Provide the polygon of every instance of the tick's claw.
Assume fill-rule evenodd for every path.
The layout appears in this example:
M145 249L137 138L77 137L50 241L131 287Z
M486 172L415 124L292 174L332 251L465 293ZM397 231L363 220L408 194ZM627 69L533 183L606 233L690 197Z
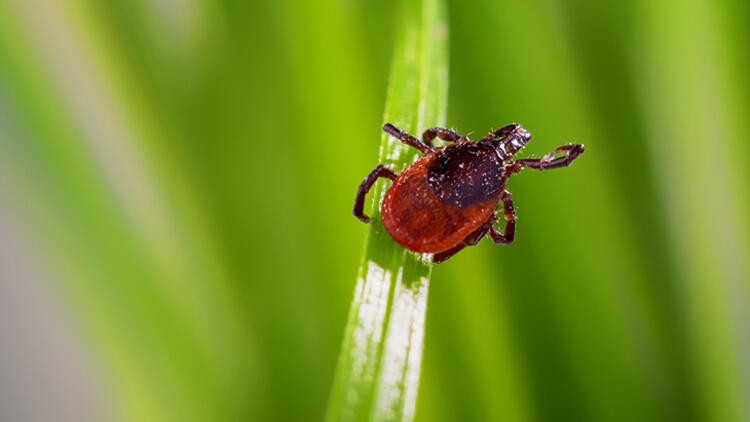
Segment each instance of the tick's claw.
M366 224L369 224L370 220L370 219L368 216L364 215L355 215L358 219Z

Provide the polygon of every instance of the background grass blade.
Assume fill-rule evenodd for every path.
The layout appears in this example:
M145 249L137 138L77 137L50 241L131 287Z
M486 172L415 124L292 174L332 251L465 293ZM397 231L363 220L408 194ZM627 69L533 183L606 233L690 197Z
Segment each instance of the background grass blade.
M405 250L394 242L383 228L379 215L379 206L387 185L379 183L369 199L372 219L355 291L328 410L327 420L413 420L421 365L427 297L431 267L428 256L419 256ZM394 54L384 120L411 133L419 133L428 127L445 124L448 83L447 42L447 29L440 0L411 0L403 3L398 28L399 35ZM378 161L398 171L416 159L415 150L383 134Z

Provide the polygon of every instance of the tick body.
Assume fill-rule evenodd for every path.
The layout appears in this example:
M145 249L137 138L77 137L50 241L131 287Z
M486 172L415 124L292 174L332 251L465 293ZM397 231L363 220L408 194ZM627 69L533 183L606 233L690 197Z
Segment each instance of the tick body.
M519 125L511 124L489 134L477 143L449 129L437 128L428 129L419 140L387 123L383 131L403 142L420 150L424 155L408 167L399 175L380 164L360 185L355 202L354 215L366 223L370 220L363 212L365 195L380 176L393 180L380 207L383 225L396 242L413 251L433 254L433 262L438 263L449 258L467 246L476 245L487 233L496 244L508 244L514 240L516 216L510 193L506 188L507 181L514 174L525 168L543 170L568 166L584 151L583 145L571 144L560 147L540 159L513 160L513 156L530 141L531 135ZM501 233L495 226L498 206L502 205L505 228ZM452 144L436 149L431 142L435 136Z

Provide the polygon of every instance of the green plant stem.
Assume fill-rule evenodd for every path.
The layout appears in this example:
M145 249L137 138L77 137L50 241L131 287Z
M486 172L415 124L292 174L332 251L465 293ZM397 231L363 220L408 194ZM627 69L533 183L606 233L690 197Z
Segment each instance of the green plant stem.
M327 421L410 421L414 416L422 355L428 288L431 270L430 256L412 253L395 243L384 229L380 220L379 209L387 184L379 182L371 194L370 207L372 218L357 282L327 413ZM393 60L384 120L412 133L419 133L429 127L445 124L448 86L447 31L441 0L411 0L403 3L398 28L398 38ZM416 158L415 150L383 134L378 161L399 172Z

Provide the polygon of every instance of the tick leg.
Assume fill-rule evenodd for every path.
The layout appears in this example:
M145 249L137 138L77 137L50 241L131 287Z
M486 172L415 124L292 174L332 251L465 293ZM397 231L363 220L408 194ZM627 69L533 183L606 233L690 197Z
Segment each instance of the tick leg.
M467 246L464 242L452 248L445 251L434 254L432 258L432 263L437 264L442 263L456 254Z
M496 218L492 217L474 232L470 234L459 244L448 250L434 254L432 260L436 264L443 262L451 257L466 247L476 245L487 233L491 228Z
M504 190L501 197L503 204L504 218L506 222L504 233L502 233L495 228L494 224L490 226L489 233L491 240L496 244L509 244L514 241L515 233L515 227L517 218L509 190Z
M432 140L436 137L442 140L450 142L457 142L464 138L463 136L452 130L443 128L435 127L426 130L423 134L422 138L423 142L433 148Z
M433 151L433 147L412 136L389 123L386 123L383 128L384 132L398 139L402 142L419 150L424 154L426 154Z
M584 146L580 144L570 144L559 147L554 151L546 155L540 159L525 159L517 160L512 163L512 172L517 172L524 168L528 168L538 170L544 170L565 167L569 165L580 155L584 152ZM564 153L563 157L554 158L556 154Z
M376 180L381 177L385 177L389 179L394 180L399 176L390 169L382 165L378 165L364 180L359 187L355 201L353 212L353 215L365 223L369 223L370 219L364 214L363 210L365 197Z
M504 139L509 135L515 132L521 125L515 123L505 126L502 128L490 133L483 138L482 141L489 141L499 139Z

